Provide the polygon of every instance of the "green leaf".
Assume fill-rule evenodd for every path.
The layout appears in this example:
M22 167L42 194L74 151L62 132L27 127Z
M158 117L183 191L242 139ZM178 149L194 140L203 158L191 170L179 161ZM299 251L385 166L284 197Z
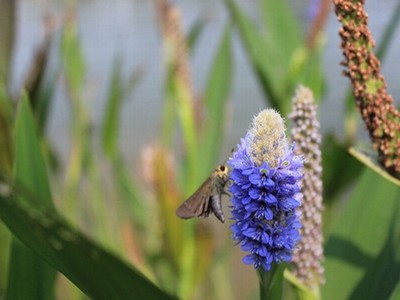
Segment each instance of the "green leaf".
M24 97L20 104L16 120L15 130L16 134L15 141L15 153L14 180L24 185L26 188L39 197L41 203L35 203L35 205L42 205L53 212L54 208L51 197L44 159L41 153L40 146L37 136L36 129L32 114L30 110L28 99ZM16 239L12 244L12 248L7 291L7 299L54 299L54 284L56 272ZM25 203L31 199L22 198L18 200Z
M337 222L332 234L326 244L325 253L327 258L325 266L327 283L322 288L323 298L336 299L387 299L397 284L400 274L400 256L398 250L400 246L400 227L398 221L400 217L400 204L399 200L400 190L396 185L367 168L360 179L343 215Z
M27 188L39 196L42 200L44 205L49 208L54 208L51 198L51 194L48 180L46 167L40 146L37 134L36 127L29 105L28 99L24 97L20 104L15 126L15 167L14 165L15 180L22 183Z
M194 50L197 42L201 34L202 33L207 22L206 18L199 17L195 22L190 28L190 29L186 37L187 44L189 52L192 53Z
M391 294L389 300L396 300L400 299L400 280L399 280L395 288Z
M13 150L13 141L12 134L13 118L14 112L11 99L7 95L6 87L0 81L0 146L0 173L6 174L10 177L12 172Z
M71 118L70 127L71 133L70 137L71 141L71 152L67 166L66 175L66 191L65 202L68 203L67 208L72 212L76 214L78 210L78 192L80 179L85 172L88 172L88 168L92 163L93 151L91 141L93 133L91 126L89 112L86 108L83 93L86 74L85 60L80 39L78 33L75 19L71 15L65 23L62 33L60 50L63 64L63 69L71 111Z
M234 22L238 29L241 38L243 42L253 68L255 71L265 94L268 98L272 105L278 108L283 112L287 112L289 108L289 103L287 108L283 109L281 101L284 86L282 80L286 73L287 57L285 59L286 62L283 66L280 58L279 60L280 52L276 44L267 43L265 37L260 34L256 25L252 23L248 17L244 15L240 9L233 0L224 0L227 6Z
M313 72L322 70L320 60L314 61L315 56L302 48L302 36L297 22L286 2L282 1L265 0L261 1L261 9L265 27L261 30L246 16L242 12L239 7L235 4L235 0L224 0L227 6L234 22L237 27L253 68L264 92L271 104L282 112L282 114L287 114L290 109L290 98L295 87L300 83L305 84L313 89L317 97L319 97L322 89L323 77L311 77L316 75Z
M283 281L284 271L286 267L286 264L282 263L277 265L278 264L272 265L272 269L268 271L260 270L258 272L259 277L260 293L260 300L278 300L282 298Z
M225 30L221 39L219 47L215 56L209 76L205 93L205 104L207 109L204 134L201 146L204 160L203 166L204 166L202 174L207 174L215 164L219 148L220 149L223 136L225 115L226 111L226 105L228 98L231 85L232 75L232 62L231 39L231 32L229 26Z
M114 64L113 71L109 85L108 96L106 107L103 118L101 136L103 151L112 164L112 168L113 176L110 176L115 183L119 198L124 199L128 202L129 208L133 215L135 224L143 229L145 225L145 215L144 208L139 199L137 189L129 173L123 157L119 150L119 138L121 113L125 99L134 91L134 89L141 78L142 73L140 69L133 71L128 80L124 81L122 74L122 60L118 56Z
M373 158L362 152L352 147L352 148L349 149L349 153L359 161L366 166L387 180L400 187L400 180L392 176L385 171L381 166L377 164Z
M80 42L75 24L75 20L71 19L65 24L62 37L61 46L62 56L64 63L65 72L69 86L68 86L72 93L78 93L82 88L84 83L85 75L85 64ZM76 97L73 94L72 97Z
M310 88L313 92L316 102L319 103L324 90L325 82L322 57L323 51L322 45L313 49L309 49L305 47L298 47L293 56L292 62L286 80L286 90L291 90L295 89L298 84L304 85Z
M109 159L116 159L119 155L118 148L120 125L121 113L125 100L134 90L142 76L142 71L139 69L134 70L127 80L124 80L122 70L123 63L119 55L115 60L115 61L108 89L107 103L102 122L102 132L101 134L103 150Z
M345 144L337 140L334 135L330 134L324 138L322 147L323 161L323 167L324 197L324 201L331 204L343 190L349 187L360 175L362 171L362 165L351 157L348 152L348 145Z
M123 100L123 90L121 74L121 69L122 63L120 59L117 59L116 63L115 63L109 87L107 104L104 115L102 125L103 123L102 134L102 143L103 149L106 155L110 158L114 158L117 154L118 149L119 123L121 108Z
M302 44L302 32L300 31L300 27L295 16L286 1L266 0L262 0L261 2L263 18L265 24L268 40L270 44L278 45L283 61L289 62L288 58L292 55L294 50Z
M73 228L60 216L52 210L46 209L44 206L30 203L24 203L14 195L39 200L35 196L29 195L19 186L14 190L3 183L0 192L0 217L13 233L17 237L38 256L56 269L60 271L78 287L90 297L94 299L127 299L173 299L145 277L138 271L130 267L118 258L100 247ZM32 299L28 297L23 299Z
M139 231L145 230L147 217L150 212L146 211L142 198L139 194L137 185L134 181L130 174L126 164L120 156L119 159L114 160L112 168L113 175L112 177L115 182L118 195L121 199L125 199L128 204L128 208L133 216L133 221Z

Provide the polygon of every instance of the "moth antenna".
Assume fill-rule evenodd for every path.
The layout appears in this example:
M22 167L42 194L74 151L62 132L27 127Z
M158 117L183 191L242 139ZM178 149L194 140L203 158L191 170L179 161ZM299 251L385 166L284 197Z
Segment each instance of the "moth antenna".
M223 163L224 166L225 164L226 166L227 162L232 154L234 152L235 148L232 148L230 152L230 154L225 160Z

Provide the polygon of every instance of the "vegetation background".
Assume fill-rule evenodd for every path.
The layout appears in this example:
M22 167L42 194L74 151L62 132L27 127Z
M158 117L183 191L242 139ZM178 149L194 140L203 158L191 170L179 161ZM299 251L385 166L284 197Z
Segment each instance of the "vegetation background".
M78 1L0 0L0 172L2 180L0 204L0 299L168 299L174 296L184 299L256 299L258 282L255 271L241 262L243 254L230 238L229 221L222 225L213 217L205 220L183 221L175 217L175 209L211 172L215 166L225 160L246 130L253 116L264 107L274 107L287 117L295 89L300 83L310 87L319 103L323 142L326 260L326 283L321 289L323 299L375 299L379 297L399 299L400 261L396 250L400 240L398 221L398 181L384 177L347 153L350 147L367 148L369 142L356 110L347 78L342 77L340 42L337 32L340 26L332 10L325 10L326 1L122 1ZM399 1L371 1L366 6L390 94L399 99L397 60L400 40L397 30L400 10ZM224 213L229 216L229 202L225 198Z

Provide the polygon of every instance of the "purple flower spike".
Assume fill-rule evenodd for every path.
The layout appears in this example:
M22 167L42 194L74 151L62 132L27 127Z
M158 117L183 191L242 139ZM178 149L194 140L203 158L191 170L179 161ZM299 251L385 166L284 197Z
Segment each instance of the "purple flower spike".
M300 239L299 229L301 226L296 208L300 206L301 198L302 158L293 153L293 146L289 147L285 134L285 127L281 117L275 110L269 109L261 112L256 116L250 129L229 161L231 169L231 178L232 184L230 188L232 195L232 218L234 222L231 227L233 238L241 245L241 249L249 253L243 259L244 263L253 265L257 269L261 268L266 271L270 270L273 263L287 262L291 260L293 250Z

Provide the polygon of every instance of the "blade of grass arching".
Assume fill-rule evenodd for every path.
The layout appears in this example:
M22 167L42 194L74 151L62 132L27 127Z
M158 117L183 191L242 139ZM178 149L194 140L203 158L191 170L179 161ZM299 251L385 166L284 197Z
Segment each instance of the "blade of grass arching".
M113 217L117 215L113 213L115 202L107 198L107 186L105 183L109 178L101 172L101 160L98 160L91 146L92 132L90 129L90 122L87 115L87 112L82 102L81 90L76 90L76 98L71 97L72 104L74 113L73 120L77 119L81 129L80 133L76 124L73 124L72 138L73 142L72 149L79 148L78 152L72 152L70 164L81 171L74 174L74 180L68 182L67 197L70 207L78 220L85 215L85 225L101 244L106 245L113 249L121 249L121 236L115 233L117 229L111 225L117 223ZM84 194L82 194L85 200L84 204L78 199L81 195L78 191L80 187L84 187ZM83 174L87 180L83 183L81 179Z
M399 280L396 286L392 292L390 296L389 300L396 300L400 299L400 277Z
M20 182L28 189L40 197L41 205L52 211L54 210L50 190L44 158L41 153L39 141L35 130L36 126L32 116L27 98L24 96L20 103L15 125L15 156L14 177L16 182ZM9 272L9 276L6 297L6 299L54 299L54 285L56 272L33 253L24 245L18 240L13 240ZM19 201L24 202L30 201L30 199L22 197Z
M106 300L111 299L167 299L174 299L156 286L139 272L96 244L74 229L53 210L49 210L41 204L42 200L32 195L20 185L13 189L10 185L2 183L0 194L0 217L16 237L28 247L39 257L62 273L92 299ZM30 203L24 203L19 200L21 195L26 199L32 198ZM34 299L30 297L9 299ZM45 299L42 294L38 299Z
M116 57L108 89L108 93L106 107L102 121L101 139L103 150L107 157L112 160L116 159L119 155L119 151L118 147L120 126L121 114L122 108L125 101L134 91L142 76L142 70L138 69L133 72L132 73L127 80L124 80L122 73L122 67L123 63L120 57Z
M339 195L346 189L354 183L354 180L357 180L361 174L363 169L361 164L356 160L353 159L348 153L348 146L340 142L336 137L329 133L324 139L322 144L323 162L323 166L324 172L323 176L324 188L324 199L325 203L329 203L334 202L335 198ZM339 160L342 164L338 164Z
M227 27L222 35L219 46L215 55L208 78L206 89L204 97L205 101L206 111L204 131L204 135L201 140L202 158L202 169L200 173L206 177L210 171L215 166L221 144L222 144L226 107L231 85L233 64L231 44L231 31L229 27Z
M284 69L288 70L284 80L284 90L288 93L285 98L289 99L292 92L299 83L309 87L313 93L318 102L323 92L325 80L324 82L322 59L322 52L323 50L322 39L317 40L311 48L303 42L303 35L300 29L301 27L292 10L289 6L287 1L262 0L261 2L263 9L264 20L271 43L276 43L283 54L283 61L288 64Z
M187 191L191 189L198 183L199 177L197 172L198 168L198 154L197 138L198 136L195 123L195 119L193 105L194 105L190 90L177 74L172 76L170 84L176 98L177 110L185 147L187 164L187 180L186 185Z
M349 149L349 153L355 158L362 164L378 174L379 175L387 180L400 187L400 179L394 177L389 174L377 163L377 159L368 155L365 151L357 150L356 148L352 147Z
M317 103L320 103L326 86L325 76L323 66L323 62L322 58L323 50L322 48L314 48L309 54L306 61L302 69L302 72L297 79L298 80L294 79L293 82L297 81L298 82L302 82L304 85L309 87L313 92L315 99L317 99Z
M279 50L275 44L267 43L265 37L261 35L257 27L252 23L248 17L244 15L240 9L233 0L225 0L226 5L230 13L232 19L237 28L252 66L260 83L267 100L268 99L271 104L285 114L291 105L280 102L283 96L283 84L282 80L287 71L284 66L287 65L288 58L286 57L284 62L276 58L279 54Z
M400 230L397 222L400 217L400 207L399 203L400 191L399 187L368 168L366 168L347 204L343 215L337 221L331 235L326 244L325 250L326 258L325 268L326 274L326 283L322 288L322 298L343 299L387 299L396 284L400 274L398 248L400 244Z
M85 76L85 64L80 42L78 35L74 17L72 11L70 16L69 16L65 23L63 30L61 44L61 51L65 73L69 91L71 94L71 101L77 101L75 98L79 96L78 94L82 89L84 84Z
M363 167L359 162L351 157L348 153L348 146L339 140L331 134L328 134L324 139L322 144L323 164L323 178L324 186L323 197L325 206L324 215L324 233L330 232L333 224L342 210L343 209L342 198L343 193L351 187L360 177L362 175ZM339 165L338 162L342 162Z
M106 108L102 123L102 131L101 135L103 151L112 164L112 180L115 182L118 194L121 199L125 199L133 216L134 221L138 228L144 229L145 225L145 213L144 208L139 199L135 184L129 174L128 170L118 147L121 113L122 108L125 100L133 91L141 77L142 72L134 71L128 81L124 82L121 72L122 62L119 57L115 60L113 72L110 81Z
M0 155L0 175L11 177L12 175L13 153L13 148L12 127L13 111L12 102L6 95L5 86L0 83ZM3 295L6 287L9 261L9 257L11 241L11 236L7 228L2 224L0 224L0 245L2 245L0 248L0 299Z
M121 70L122 64L121 58L117 58L114 64L113 70L109 86L107 101L105 112L103 117L102 126L102 134L101 138L102 142L103 150L106 156L110 159L114 159L117 155L118 151L119 131L119 125L121 108L123 100L123 82L121 74Z
M311 49L305 47L298 47L292 55L291 65L284 81L285 83L285 91L293 91L299 83L309 87L312 90L316 100L319 103L325 87L325 80L322 61L322 54L323 48L321 44ZM288 95L286 99L291 99Z
M12 131L12 122L14 113L11 99L7 96L7 92L5 87L0 81L0 146L0 173L10 176L12 175L13 148Z
M189 52L192 53L194 50L198 40L200 36L203 31L205 26L207 23L205 18L201 17L195 21L195 22L190 28L190 29L186 37L187 44Z
M77 193L79 182L85 167L85 159L89 157L90 147L90 123L88 114L85 108L82 93L84 85L85 75L85 68L84 59L74 19L72 15L66 21L62 35L61 46L61 55L63 62L63 72L65 76L66 85L71 109L71 149L67 166L66 177L66 196L65 207L71 213L77 213Z
M175 127L177 123L176 112L176 105L174 97L173 92L168 89L168 82L167 87L165 93L163 110L162 127L161 139L164 146L171 146L173 143L174 133L176 128Z
M262 0L261 3L263 18L267 35L268 43L277 45L280 50L278 55L283 59L279 59L287 64L296 49L302 45L302 33L300 30L300 25L288 4L288 1ZM283 65L283 69L288 67Z
M137 229L142 232L146 227L146 222L148 214L146 211L138 191L136 184L133 179L130 175L125 163L122 159L119 159L114 162L113 169L114 179L118 189L118 193L122 199L126 199L130 212L133 217L133 221Z
M12 0L4 0L0 2L0 85L6 85L0 88L5 88L8 83L9 74L10 70L10 66L12 59L12 50L14 38L14 27L16 12L16 1Z

